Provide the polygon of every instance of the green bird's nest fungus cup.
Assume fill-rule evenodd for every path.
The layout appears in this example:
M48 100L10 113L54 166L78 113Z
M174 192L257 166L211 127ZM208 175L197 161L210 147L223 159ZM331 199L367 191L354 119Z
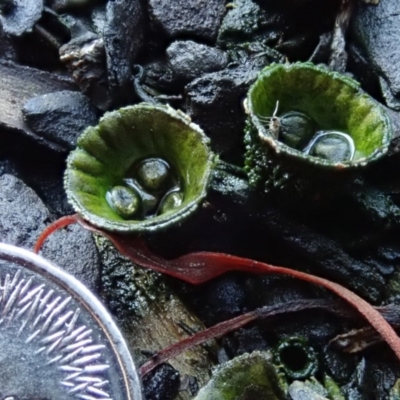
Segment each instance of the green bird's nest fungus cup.
M251 184L280 186L279 180L283 181L293 175L304 173L308 175L356 169L382 157L387 151L392 135L391 123L383 107L361 90L358 83L351 78L310 63L295 63L293 64L273 64L264 69L250 89L245 102L245 108L249 117L245 136L246 150L245 165Z
M206 195L213 163L213 155L209 148L209 140L198 126L190 122L190 118L181 112L166 106L142 103L105 114L97 126L88 128L78 139L78 147L69 155L65 177L65 186L68 198L77 213L83 218L98 227L111 231L131 233L148 232L166 228L181 221L195 211Z

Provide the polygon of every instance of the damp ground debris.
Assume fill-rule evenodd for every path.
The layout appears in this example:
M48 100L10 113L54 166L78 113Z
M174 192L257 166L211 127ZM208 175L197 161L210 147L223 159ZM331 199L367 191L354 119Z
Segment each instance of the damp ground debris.
M103 301L120 327L142 376L145 400L262 399L394 400L400 398L399 332L400 326L400 65L400 4L395 0L282 0L209 0L206 5L195 0L0 0L0 241L32 250L41 233L52 234L36 247L40 254L78 278ZM88 220L72 200L64 177L73 160L78 167L72 175L81 197L100 196L107 213L123 225L140 215L139 226L150 227L123 234L112 224L98 227L96 217ZM154 113L146 120L141 113L129 117L130 108L165 110L183 123L174 125ZM88 127L99 134L88 144L81 135ZM280 271L291 274L263 273L265 266L283 266ZM324 78L310 79L305 70L319 71ZM140 145L129 134L143 130ZM199 151L204 151L204 165L197 165ZM204 135L205 150L195 141ZM108 115L118 115L118 125L108 119ZM0 398L14 398L0 389ZM186 126L198 133L187 137ZM191 212L177 215L187 204ZM157 224L157 217L172 223Z

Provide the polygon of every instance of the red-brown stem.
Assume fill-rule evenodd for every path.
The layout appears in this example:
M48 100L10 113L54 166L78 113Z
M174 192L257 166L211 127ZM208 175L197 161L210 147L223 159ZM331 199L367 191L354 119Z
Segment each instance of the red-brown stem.
M65 216L55 221L45 228L37 240L33 249L34 253L38 253L43 245L44 242L47 238L49 236L57 230L67 226L74 223L78 222L78 216L79 215L75 214L73 215Z
M127 237L103 232L105 236L109 238L121 252L130 258L135 263L181 279L193 284L203 283L225 272L234 270L257 273L269 273L290 276L321 286L331 291L351 305L378 331L400 360L400 339L394 330L378 311L362 298L341 285L323 278L288 268L268 264L245 258L219 253L206 252L192 253L173 260L165 260L150 252L139 238L127 240Z
M320 277L283 267L268 264L249 259L221 253L203 252L191 253L172 260L166 260L156 255L150 251L139 237L118 234L99 230L77 216L74 215L62 218L54 223L43 232L35 247L36 252L40 247L47 236L54 231L73 222L78 222L87 229L103 235L113 242L117 249L137 264L172 276L193 284L203 283L224 273L233 270L256 273L269 273L290 276L321 286L331 291L354 307L379 333L392 349L400 361L400 339L394 330L378 311L363 299L343 286Z

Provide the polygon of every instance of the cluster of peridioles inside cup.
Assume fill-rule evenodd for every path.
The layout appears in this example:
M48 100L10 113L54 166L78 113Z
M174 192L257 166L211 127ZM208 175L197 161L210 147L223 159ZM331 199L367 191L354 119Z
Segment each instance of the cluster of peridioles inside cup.
M130 219L141 220L157 216L179 207L183 201L183 191L178 176L169 163L165 159L154 157L150 157L136 162L129 168L121 182L110 188L106 195L107 202L119 216L125 219Z
M355 147L353 139L349 134L335 130L318 130L317 124L307 115L298 111L290 111L279 116L277 115L279 103L277 102L276 108L272 117L258 117L261 122L266 125L269 134L282 143L307 155L323 159L333 163L338 163L349 162L353 160L355 153Z

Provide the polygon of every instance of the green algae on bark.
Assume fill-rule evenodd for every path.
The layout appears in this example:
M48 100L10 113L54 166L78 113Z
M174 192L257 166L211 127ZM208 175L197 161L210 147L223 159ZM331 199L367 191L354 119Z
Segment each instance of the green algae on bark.
M400 379L398 379L395 383L391 390L390 391L389 396L389 400L400 400Z
M65 179L65 186L68 198L77 213L95 226L111 231L131 233L149 232L165 228L181 221L195 211L206 195L214 158L208 146L209 140L198 126L192 123L186 115L167 106L142 103L105 114L97 126L88 128L78 140L78 147L69 155ZM177 177L182 195L182 202L171 209L162 208L163 212L141 218L134 216L129 218L116 212L107 199L107 194L115 187L125 183L132 168L142 161L154 157L164 160L170 165Z
M242 399L275 400L282 400L286 398L280 384L280 379L276 372L275 368L271 363L271 357L269 353L256 351L250 354L244 354L216 368L210 381L206 386L202 388L194 400L238 400Z
M291 175L319 173L335 173L346 170L354 170L380 158L386 153L392 136L392 126L384 108L360 89L359 84L351 78L310 63L296 63L292 64L274 64L265 68L250 89L244 105L249 116L246 132L246 168L252 185L282 186ZM290 147L272 133L270 119L279 105L276 117L292 112L303 113L316 124L316 135L320 132L343 132L354 145L354 155L349 160L335 161L313 156L301 150Z
M324 384L320 383L313 375L308 379L304 381L289 379L280 372L280 365L272 362L273 355L268 351L256 351L241 355L215 368L211 379L205 387L203 387L195 398L195 400L246 400L250 399L267 400L277 400L289 398L317 400L345 400L340 389L334 381L330 377L325 375Z

